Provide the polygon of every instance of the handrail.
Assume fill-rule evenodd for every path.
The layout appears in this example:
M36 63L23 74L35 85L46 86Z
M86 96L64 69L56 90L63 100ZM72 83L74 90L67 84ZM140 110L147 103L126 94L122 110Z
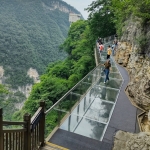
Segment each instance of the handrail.
M100 64L97 66L91 71L81 80L72 88L63 96L52 106L45 112L45 114L49 113L59 102L63 99L73 90L86 78L89 74L95 70L96 70L96 67L97 69L100 65Z
M31 124L33 124L34 123L41 112L42 111L42 107L39 107L35 114L32 116L31 120Z
M2 122L3 126L12 125L25 125L27 123L25 122L12 122L8 121L4 121Z

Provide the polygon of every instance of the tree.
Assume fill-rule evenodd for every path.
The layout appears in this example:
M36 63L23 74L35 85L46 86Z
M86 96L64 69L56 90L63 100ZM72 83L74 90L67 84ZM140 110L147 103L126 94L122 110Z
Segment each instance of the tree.
M112 35L116 33L115 26L113 22L114 15L110 8L111 4L111 0L95 0L97 1L93 1L86 10L88 10L88 12L90 12L89 18L88 18L91 31L94 37L92 38L98 39L96 38L100 36L101 38L106 37Z

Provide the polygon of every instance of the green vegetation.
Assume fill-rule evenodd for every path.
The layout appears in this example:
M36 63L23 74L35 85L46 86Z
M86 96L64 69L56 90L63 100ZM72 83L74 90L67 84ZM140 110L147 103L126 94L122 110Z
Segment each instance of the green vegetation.
M131 15L136 16L142 19L142 24L144 25L150 21L150 1L148 0L144 0L140 1L136 0L119 0L121 1L116 0L112 0L112 4L111 9L113 11L114 15L115 16L113 20L116 26L117 31L118 35L122 35L122 27L124 26L124 22L128 19L129 19Z
M4 85L0 84L0 94L8 94L9 93L7 89Z
M45 72L45 70L49 63L64 59L68 55L63 51L59 51L59 45L63 43L63 42L67 36L67 34L69 27L69 13L62 12L58 9L50 10L55 4L59 3L60 7L65 7L72 11L77 13L77 10L70 6L60 0L31 0L33 1L24 0L20 1L16 0L7 0L5 1L0 1L0 45L0 65L4 67L6 79L4 83L10 84L14 88L28 84L32 84L34 81L27 76L27 70L31 67L37 70L40 75Z
M121 36L122 34L122 29L124 25L125 21L129 19L131 15L136 16L142 19L143 26L144 25L146 25L150 20L150 1L148 0L139 1L137 0L96 0L92 2L87 9L90 13L88 20L89 19L90 28L92 33L92 36L95 38L99 36L102 37L107 37L107 36L115 34L117 30L117 34Z
M95 0L97 1L93 1L89 7L87 9L89 13L90 11L89 19L90 29L92 33L93 38L96 39L97 37L101 37L103 38L108 36L113 35L116 33L115 25L113 21L114 17L114 13L112 12L110 8L112 4L112 0Z
M94 68L95 64L94 55L93 45L90 44L93 43L93 42L89 36L90 34L89 26L87 21L83 21L81 20L74 23L73 23L69 31L68 36L64 43L60 46L68 53L68 58L64 61L62 61L52 64L49 65L45 74L41 76L40 81L41 79L41 82L37 84L34 85L31 93L22 110L14 114L14 119L22 119L22 115L26 112L33 114L35 113L39 106L39 101L43 99L46 103L46 107L47 109L53 105L55 103L71 88L79 81L90 71ZM57 124L58 118L57 112L52 112L54 113L49 116L48 114L46 124L47 122L47 133L50 133L52 127L52 123L54 126ZM64 101L66 102L62 104L62 108L66 109L70 109L74 104L74 102L71 103L71 105L68 101ZM63 113L61 117L65 116L64 115Z
M0 108L3 108L3 115L5 120L12 120L12 114L16 111L18 111L17 107L18 108L20 106L20 102L21 103L26 100L26 99L25 95L21 92L17 91L19 92L15 92L13 93L9 91L9 87L5 87L4 85L0 84Z
M27 74L28 69L32 67L38 71L39 75L43 74L46 70L47 65L54 62L59 60L63 60L67 57L67 53L59 49L59 45L63 43L66 37L70 26L69 21L69 14L61 11L57 8L58 9L53 9L56 4L60 7L65 7L69 10L75 13L79 13L78 11L66 3L60 0L4 0L6 1L0 0L0 62L0 66L3 66L4 70L4 74L3 83L7 85L11 90L15 91L8 94L7 96L3 94L0 100L0 107L4 108L4 118L7 120L11 120L12 114L20 108L20 104L26 99L22 92L17 92L18 87L22 87L22 90L27 85L33 84L33 79L29 78Z
M141 54L145 54L145 49L147 48L148 40L146 37L147 36L142 35L136 39L137 44L138 42L139 48L137 51L137 53Z

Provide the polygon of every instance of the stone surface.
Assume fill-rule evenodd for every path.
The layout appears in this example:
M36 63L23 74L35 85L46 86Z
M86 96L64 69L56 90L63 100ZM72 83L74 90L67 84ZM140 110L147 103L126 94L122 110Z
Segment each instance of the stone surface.
M150 150L150 133L142 132L138 134L134 134L126 132L120 131L118 131L115 136L114 146L113 150Z
M34 82L35 83L39 83L40 82L39 77L39 75L36 69L30 68L27 73L27 75L31 78L33 78Z
M130 77L130 81L126 90L128 93L128 94L132 99L134 103L143 109L147 111L150 109L150 60L148 59L146 59L142 56L136 54L135 52L137 48L137 46L132 45L128 42L120 42L115 58L117 62L127 69ZM126 50L127 48L127 52Z
M150 112L149 110L148 116L148 120L150 123Z
M116 62L117 62L121 65L127 69L130 79L130 81L127 87L126 92L132 102L133 103L137 106L145 110L147 115L146 115L144 119L141 120L142 129L148 132L142 132L138 134L134 134L126 132L120 131L116 133L113 150L150 150L150 26L142 26L141 21L142 20L138 18L134 18L131 16L125 23L125 25L123 29L122 28L123 34L123 35L120 40L118 46L115 57ZM148 40L144 47L141 46L142 39L143 37Z

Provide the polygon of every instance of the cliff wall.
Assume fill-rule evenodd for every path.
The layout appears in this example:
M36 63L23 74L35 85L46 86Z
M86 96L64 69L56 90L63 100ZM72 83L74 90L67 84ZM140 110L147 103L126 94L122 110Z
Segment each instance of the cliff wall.
M130 81L126 89L126 93L131 101L132 104L146 112L144 116L143 116L146 121L144 122L139 122L142 127L143 131L138 134L129 133L121 131L118 131L115 136L114 146L113 150L135 150L133 149L142 150L146 150L150 149L150 117L148 117L150 113L150 28L149 24L143 24L141 20L137 18L132 19L134 18L131 17L128 21L125 22L125 25L123 29L123 35L119 41L118 44L118 48L116 52L115 58L116 62L124 67L128 72L130 79Z
M121 65L126 68L128 72L130 77L130 81L127 87L126 91L133 102L135 104L141 108L147 111L150 109L150 56L149 58L150 50L149 42L150 40L150 29L148 28L144 29L147 31L145 35L144 30L141 24L140 25L140 20L131 19L130 21L126 22L126 26L124 28L124 33L118 44L118 48L116 53L115 60ZM145 45L143 44L145 41Z

